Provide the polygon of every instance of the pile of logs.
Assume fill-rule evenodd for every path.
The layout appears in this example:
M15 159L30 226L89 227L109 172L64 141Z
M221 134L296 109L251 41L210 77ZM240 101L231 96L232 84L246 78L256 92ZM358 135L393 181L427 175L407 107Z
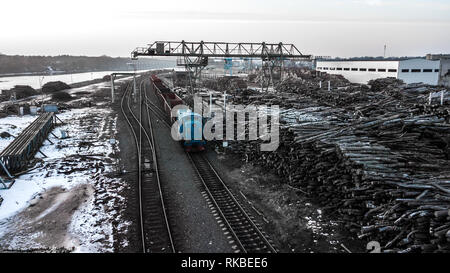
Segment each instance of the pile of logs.
M231 144L231 151L241 155L245 160L272 170L285 182L320 203L325 211L342 219L349 230L365 241L379 241L384 252L450 252L450 126L448 118L449 105L425 106L425 99L432 88L423 85L409 86L389 79L384 81L373 82L371 87L351 87L330 92L316 88L307 88L308 84L287 82L280 86L278 96L247 94L235 97L235 103L278 104L283 108L280 146L276 152L259 152L259 141L236 142Z
M61 81L55 81L53 82L48 82L42 86L42 92L47 93L51 93L64 90L70 89L71 87L65 83Z
M330 74L304 68L290 68L285 72L290 79L294 79L305 84L310 84L316 86L318 86L321 80L324 87L328 84L329 80L331 84L334 87L350 85L350 82L346 78L341 75L337 74Z
M450 108L445 108L435 104L433 105L423 104L419 105L419 104L414 106L417 113L424 114L429 114L437 116L437 117L446 119L447 123L450 123Z
M10 100L13 94L15 95L15 99L19 100L22 99L32 96L38 95L38 92L33 88L29 86L25 85L17 85L12 88L13 89L7 90L3 90L2 94L0 96L0 100L3 101Z
M370 86L371 91L378 92L382 92L391 90L405 83L401 80L393 77L389 77L385 78L382 78L368 81L368 85Z
M243 90L247 88L247 83L242 79L238 77L234 76L226 76L224 77L220 77L214 80L210 79L207 79L203 80L202 85L207 88L213 90L219 91L230 90Z

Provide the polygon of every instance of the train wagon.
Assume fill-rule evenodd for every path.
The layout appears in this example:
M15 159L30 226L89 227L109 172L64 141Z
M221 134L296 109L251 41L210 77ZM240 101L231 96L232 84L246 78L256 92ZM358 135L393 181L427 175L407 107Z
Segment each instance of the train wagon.
M184 147L186 151L201 151L205 150L206 141L203 138L203 117L200 115L191 111L190 109L181 109L177 111L177 119L180 125L179 128L179 132L182 138L181 142Z
M171 91L157 75L151 75L150 79L153 85L153 89L161 105L173 124L174 122L178 120L180 125L178 129L181 137L180 143L181 143L186 151L191 152L197 152L204 151L206 146L206 142L203 137L203 132L204 120L202 116L193 112L189 109L179 109L174 117L171 113L174 106L185 104L184 102L178 95Z

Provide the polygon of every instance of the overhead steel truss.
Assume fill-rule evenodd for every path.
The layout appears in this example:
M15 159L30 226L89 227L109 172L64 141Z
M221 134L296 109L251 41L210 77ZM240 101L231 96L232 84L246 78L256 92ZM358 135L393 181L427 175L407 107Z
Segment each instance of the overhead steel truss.
M263 43L238 43L216 42L189 42L183 41L179 42L163 41L157 41L146 47L140 47L135 49L132 53L132 58L136 58L139 56L185 56L187 55L191 57L217 57L238 58L242 57L251 58L258 58L269 59L285 57L286 58L297 58L308 59L312 56L303 54L292 44L284 44L282 43L274 44L262 42Z
M177 65L184 66L189 73L189 75L193 75L194 81L200 78L203 68L208 65L208 58L238 58L261 59L263 63L261 71L262 75L263 86L268 87L273 80L274 72L278 67L281 79L283 67L283 61L289 59L310 60L312 55L305 55L300 52L295 45L291 44L277 43L238 43L216 42L187 42L183 40L182 42L168 41L156 41L146 47L140 47L135 49L131 54L132 59L136 59L140 56L155 56L178 57Z

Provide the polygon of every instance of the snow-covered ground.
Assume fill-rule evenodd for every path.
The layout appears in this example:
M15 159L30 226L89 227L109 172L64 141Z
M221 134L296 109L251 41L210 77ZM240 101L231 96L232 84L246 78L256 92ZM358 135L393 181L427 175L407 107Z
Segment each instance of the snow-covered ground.
M123 188L120 178L114 178L116 162L115 155L118 151L118 143L113 141L116 133L116 118L111 110L98 108L72 109L57 116L67 124L53 130L54 135L61 137L61 130L67 131L69 138L59 139L51 134L40 150L48 157L37 154L38 161L36 168L16 178L15 184L8 190L0 190L0 194L4 200L0 207L0 249L20 249L63 248L78 252L102 252L113 251L114 233L126 232L129 223L124 223L120 218L124 200L120 193ZM6 131L15 136L36 118L35 116L11 116L0 120L0 132ZM6 147L13 138L0 139L0 149ZM48 227L49 223L55 226L55 231ZM74 206L72 208L62 210L63 206ZM58 215L63 212L60 220ZM123 245L128 242L118 242Z
M37 116L26 115L21 117L17 116L9 116L5 118L0 119L0 133L5 132L9 133L12 137L2 138L0 136L0 151L4 149L12 141L15 137L19 135L21 131L25 128L37 118ZM0 209L0 216L2 212Z

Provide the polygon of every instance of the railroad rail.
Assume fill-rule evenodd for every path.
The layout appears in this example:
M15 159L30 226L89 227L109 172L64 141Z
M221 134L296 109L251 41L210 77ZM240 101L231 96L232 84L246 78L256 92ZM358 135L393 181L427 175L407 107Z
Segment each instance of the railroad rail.
M2 171L9 175L13 173L16 173L22 170L27 166L29 162L39 150L43 142L54 127L54 120L55 116L54 113L43 113L38 117L15 138L0 154L0 159L2 166Z
M142 248L142 252L147 253L174 253L175 251L171 230L167 216L165 203L160 181L156 150L155 151L153 132L152 126L148 111L147 110L148 129L148 133L143 122L143 109L140 104L138 117L133 111L130 101L131 97L131 84L129 84L126 89L122 97L121 104L121 110L129 127L135 141L136 150L138 157L138 181L139 225ZM141 82L140 95L140 99L142 99L142 84Z
M210 198L232 234L241 250L246 253L275 253L277 252L272 243L262 231L260 227L252 220L252 216L249 215L234 196L211 164L202 154L192 153L187 153Z
M273 243L261 230L259 226L246 211L244 208L234 196L220 176L208 160L200 153L186 153L191 162L209 197L212 201L231 234L232 234L241 251L247 253L276 253L277 251L273 245ZM164 117L165 113L146 96L146 104L149 110L159 117L167 127L171 127L170 123Z

